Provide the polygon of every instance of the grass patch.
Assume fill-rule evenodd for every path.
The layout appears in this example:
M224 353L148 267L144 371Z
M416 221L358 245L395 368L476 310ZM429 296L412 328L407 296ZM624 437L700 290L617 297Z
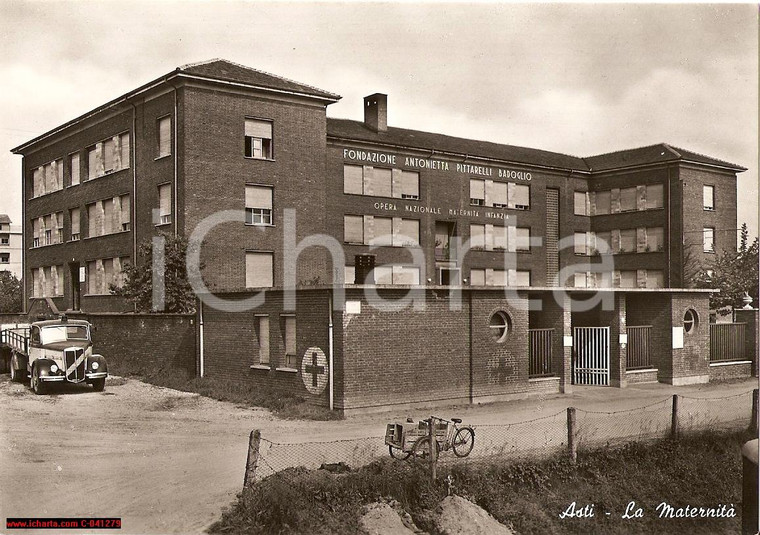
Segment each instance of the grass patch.
M289 419L330 420L343 419L339 412L308 404L305 398L282 390L269 387L256 387L239 382L205 377L201 378L189 373L185 369L172 367L156 370L146 370L137 364L131 366L126 362L119 367L119 374L133 377L154 385L197 394L222 401L229 402L246 407L261 407L269 409L279 417Z
M736 533L741 531L741 445L751 438L746 433L693 435L683 438L580 453L576 465L564 458L515 464L471 464L440 468L438 481L431 483L426 468L418 463L382 459L357 471L341 474L297 468L277 473L238 495L236 503L209 529L209 533L359 533L358 516L362 505L384 499L396 499L422 530L435 534L432 516L436 506L447 494L447 476L451 475L455 493L473 501L520 534L581 534L678 533L707 534ZM664 501L675 507L690 506L712 507L733 504L736 518L660 519L656 507ZM574 500L579 507L594 503L594 518L558 518ZM644 518L621 519L630 500L643 509Z

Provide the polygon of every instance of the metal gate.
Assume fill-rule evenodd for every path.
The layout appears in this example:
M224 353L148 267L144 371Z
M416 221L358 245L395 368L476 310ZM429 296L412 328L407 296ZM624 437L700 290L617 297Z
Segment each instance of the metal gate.
M573 384L580 385L587 385L608 386L610 377L610 336L610 327L574 327L573 332Z

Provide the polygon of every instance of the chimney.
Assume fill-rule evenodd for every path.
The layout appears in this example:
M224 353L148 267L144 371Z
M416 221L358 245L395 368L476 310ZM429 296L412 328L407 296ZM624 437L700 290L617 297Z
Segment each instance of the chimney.
M367 127L377 132L387 131L387 94L377 93L364 98L364 122Z

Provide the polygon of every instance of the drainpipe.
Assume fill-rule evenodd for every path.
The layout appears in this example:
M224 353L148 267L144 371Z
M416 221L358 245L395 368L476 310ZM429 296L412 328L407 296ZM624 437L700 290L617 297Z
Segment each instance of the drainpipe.
M333 338L334 334L333 315L333 299L332 290L330 290L328 297L328 314L329 318L328 323L328 364L329 386L329 407L330 411L334 410L334 373L333 369L334 359Z
M199 376L202 378L204 375L204 332L203 309L203 301L199 299L198 302L198 311L199 333Z
M26 168L26 154L22 158L22 223L22 268L21 273L22 285L22 313L28 314L27 297L27 291L28 281L33 280L32 276L27 277L27 263L26 256L27 246L26 242L27 236L26 211L27 195L26 181L27 179Z
M171 83L167 77L164 81L173 88L174 101L173 110L173 145L172 149L173 153L173 222L173 229L175 238L178 234L178 156L177 151L178 145L178 141L177 137L178 133L178 100L177 87Z

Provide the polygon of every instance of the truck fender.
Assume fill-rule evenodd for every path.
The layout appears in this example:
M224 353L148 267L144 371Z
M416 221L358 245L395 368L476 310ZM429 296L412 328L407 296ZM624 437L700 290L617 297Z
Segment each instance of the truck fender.
M88 358L87 367L87 372L92 371L92 364L97 361L98 365L98 369L96 371L99 373L104 372L108 373L108 369L106 359L102 355L98 354L93 354Z
M53 360L45 358L37 358L32 364L33 367L37 367L39 376L43 377L51 375L60 375L59 372L52 373L50 369L52 365L56 364Z

